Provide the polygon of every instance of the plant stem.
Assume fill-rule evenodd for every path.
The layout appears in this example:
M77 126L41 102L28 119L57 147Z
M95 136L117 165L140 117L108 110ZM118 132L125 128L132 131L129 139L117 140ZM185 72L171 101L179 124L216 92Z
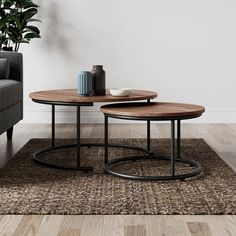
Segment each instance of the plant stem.
M14 51L17 52L17 42L15 45Z
M18 43L17 51L15 52L18 52L20 45L20 43Z

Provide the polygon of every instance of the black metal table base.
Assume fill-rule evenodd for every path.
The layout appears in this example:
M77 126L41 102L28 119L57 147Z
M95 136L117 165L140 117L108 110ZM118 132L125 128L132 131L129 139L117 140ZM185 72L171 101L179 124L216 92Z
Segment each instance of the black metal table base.
M39 150L33 153L33 160L39 164L52 168L55 168L71 170L76 170L88 172L93 170L93 167L89 166L81 166L81 157L80 150L82 147L86 147L99 146L104 147L105 143L87 143L85 144L81 143L80 127L81 123L81 106L93 106L93 103L69 103L46 101L37 100L33 99L33 101L39 103L44 104L51 105L52 109L51 126L51 146ZM76 106L76 143L72 144L56 146L55 143L55 106ZM68 148L76 148L76 165L74 166L60 165L56 163L51 163L47 161L42 159L42 157L54 151ZM150 152L150 125L148 122L147 127L147 149L130 145L114 144L110 144L109 147L125 148L140 151L149 155L154 154ZM150 102L149 98L146 102Z
M43 101L33 100L36 102L51 105L52 107L52 131L51 146L46 148L41 149L37 151L33 154L33 160L40 164L51 168L55 168L71 170L76 170L88 172L93 170L93 167L89 166L81 166L81 158L80 149L84 147L101 146L105 148L105 154L104 158L105 162L105 171L115 176L132 179L145 180L175 180L179 179L181 180L198 175L202 172L202 167L198 162L193 160L189 160L181 158L181 147L180 143L181 137L181 125L180 123L182 119L187 119L184 117L179 117L175 119L171 118L164 118L150 119L143 117L136 118L132 117L120 116L112 116L105 113L105 139L104 143L81 143L80 128L80 110L81 106L93 106L93 103L66 103L46 101L42 102ZM139 120L147 122L147 141L146 148L137 147L132 145L114 144L109 144L108 133L108 117L120 119L131 120ZM71 144L56 146L55 143L55 105L70 106L76 106L77 116L77 123L76 128L77 132L75 144ZM141 161L144 160L165 160L170 162L170 175L166 176L142 176L130 175L116 172L111 168L115 165L120 164L120 165L128 161ZM151 150L150 144L151 122L151 121L155 120L171 120L171 147L170 151L171 153L170 157L166 157L154 156ZM54 151L68 148L76 148L76 165L72 166L60 165L56 163L51 163L47 161L42 159L42 157ZM147 155L144 156L138 156L117 158L109 162L108 148L110 147L125 148L134 150L141 151ZM175 163L179 162L191 165L196 168L190 172L183 174L175 174ZM177 144L175 144L175 121L177 121ZM186 118L188 119L198 117L196 116ZM150 103L149 98L146 102ZM177 153L177 156L174 154Z
M185 180L186 178L190 178L199 175L202 171L202 167L199 162L193 160L185 159L181 157L181 120L186 119L195 118L199 116L185 117L175 117L177 118L170 117L166 117L162 118L154 117L149 118L145 117L135 117L123 116L107 114L105 112L104 116L105 120L105 142L104 140L105 146L105 172L109 173L115 176L124 178L140 180ZM109 161L109 152L108 125L108 118L112 118L130 120L138 120L147 122L147 141L148 139L147 150L149 151L151 150L150 143L150 121L171 121L171 140L170 155L169 157L157 156L153 155L153 156L148 155L146 156L133 156L117 158ZM150 160L154 161L163 160L170 162L170 175L150 176L132 175L115 171L113 167L118 164L121 165L131 161L144 161L146 160ZM188 164L194 169L183 174L176 174L176 170L175 166L176 162ZM177 122L177 128L175 126L175 122ZM176 129L177 131L177 138L175 138L176 134Z
M153 180L157 181L170 180L184 180L187 178L193 177L201 173L202 172L202 168L199 162L193 160L189 160L181 158L182 159L176 158L174 163L179 162L187 164L188 164L192 167L196 167L193 171L183 174L170 175L162 176L141 176L122 173L116 172L118 171L113 170L113 167L127 163L141 161L153 160L158 161L162 160L171 162L171 157L157 156L130 156L132 157L127 157L117 158L110 161L108 163L105 167L105 171L108 173L118 177L125 178L140 180Z
M54 151L66 149L75 148L77 147L77 144L68 144L66 145L59 145L57 146L44 148L37 151L33 153L33 160L39 164L43 165L47 167L54 168L69 170L77 170L81 171L81 170L86 172L94 170L93 169L93 167L87 166L81 167L83 166L72 166L60 165L55 163L51 163L47 161L42 160L40 157L42 157ZM110 144L109 147L122 148L129 149L133 150L140 151L149 155L150 155L154 154L152 153L147 150L143 148L134 146L132 145L112 144ZM79 147L88 147L86 148L95 147L104 147L104 144L102 143L83 143L79 145L81 146Z

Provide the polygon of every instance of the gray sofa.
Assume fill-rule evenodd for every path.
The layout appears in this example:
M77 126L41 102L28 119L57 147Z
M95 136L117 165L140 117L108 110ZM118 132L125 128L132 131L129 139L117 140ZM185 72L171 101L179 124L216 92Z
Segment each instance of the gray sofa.
M0 135L5 132L7 132L7 136L8 140L12 140L13 127L16 123L23 119L23 57L21 53L0 51Z

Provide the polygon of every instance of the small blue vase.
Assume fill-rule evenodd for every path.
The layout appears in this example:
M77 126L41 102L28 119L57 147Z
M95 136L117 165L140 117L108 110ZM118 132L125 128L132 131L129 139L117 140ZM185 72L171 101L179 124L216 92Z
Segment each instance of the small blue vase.
M87 71L83 71L79 74L78 83L78 94L81 96L89 96L91 95L93 90L92 89L92 76L91 72Z

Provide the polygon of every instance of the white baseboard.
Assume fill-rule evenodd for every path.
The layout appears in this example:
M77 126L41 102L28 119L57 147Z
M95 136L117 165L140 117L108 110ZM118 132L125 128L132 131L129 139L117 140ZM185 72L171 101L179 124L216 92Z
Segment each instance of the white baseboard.
M236 107L213 107L211 108L207 108L203 116L199 118L186 121L184 122L197 123L236 123ZM50 107L45 107L26 107L24 111L24 118L23 123L51 123L51 112ZM103 123L104 121L103 115L98 108L94 107L88 107L82 108L81 115L81 123ZM76 119L75 108L69 108L58 107L56 110L56 123L75 123ZM110 122L117 123L130 123L130 121L121 120L115 119L110 119ZM134 122L136 121L131 121Z

